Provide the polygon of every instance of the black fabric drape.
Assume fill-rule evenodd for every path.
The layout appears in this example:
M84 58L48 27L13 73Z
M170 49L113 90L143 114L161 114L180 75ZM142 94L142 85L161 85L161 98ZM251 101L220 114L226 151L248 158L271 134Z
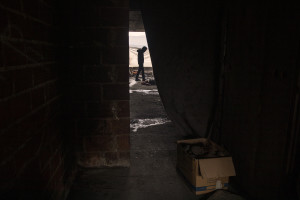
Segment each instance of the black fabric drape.
M220 42L221 34L221 16L222 12L221 5L218 1L207 1L203 2L193 1L185 2L184 5L176 4L166 1L159 1L144 0L142 3L142 14L148 43L152 61L154 73L160 95L166 111L170 119L183 131L185 135L195 135L202 137L208 136L209 125L213 117L216 96L218 88L217 86L218 74L221 46Z

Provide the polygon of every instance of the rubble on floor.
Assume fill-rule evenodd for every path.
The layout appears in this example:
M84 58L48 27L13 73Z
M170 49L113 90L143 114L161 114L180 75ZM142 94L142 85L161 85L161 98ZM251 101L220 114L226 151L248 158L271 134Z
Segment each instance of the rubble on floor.
M141 84L144 85L156 85L156 83L154 79L147 79L149 80L142 81Z
M184 151L188 154L194 158L198 159L203 158L209 158L218 157L229 156L229 153L224 149L217 148L217 147L208 140L200 142L198 142L193 144L183 143L181 144Z
M204 199L208 200L245 200L245 199L238 195L225 190L217 190L207 198ZM202 199L203 198L199 199L202 200Z

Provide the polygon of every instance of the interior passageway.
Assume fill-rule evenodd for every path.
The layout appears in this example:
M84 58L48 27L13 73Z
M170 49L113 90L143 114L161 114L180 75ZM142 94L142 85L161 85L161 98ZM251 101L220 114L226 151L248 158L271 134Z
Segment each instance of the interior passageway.
M176 141L183 137L174 126L172 122L168 120L155 85L148 86L134 81L134 77L130 77L131 87L130 86L131 130L130 136L131 152L130 168L120 168L98 169L83 171L79 174L72 188L68 200L79 200L83 199L87 200L106 199L151 200L155 199L164 200L168 199L179 200L189 200L198 199L191 192L182 178L176 171ZM153 78L149 73L148 78Z
M200 198L229 199L240 198L232 193L238 192L249 199L300 200L300 75L299 71L300 39L300 2L294 1L185 1L180 3L168 0L55 0L17 1L1 0L0 5L1 20L0 32L0 198L10 200L25 200L130 199L167 199L184 200ZM229 181L230 192L220 190L207 196L195 197L176 170L176 142L179 138L209 138L227 149L232 157L236 173ZM146 32L157 88L153 85L143 85L128 78L129 50L128 31Z

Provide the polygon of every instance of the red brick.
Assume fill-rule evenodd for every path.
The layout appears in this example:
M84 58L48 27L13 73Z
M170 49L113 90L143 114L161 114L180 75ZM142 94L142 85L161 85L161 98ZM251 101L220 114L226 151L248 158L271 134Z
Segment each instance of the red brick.
M81 43L82 44L90 45L94 45L96 43L94 42L100 43L106 45L108 36L109 36L108 33L107 29L99 28L81 28L76 30L76 36Z
M8 15L10 25L12 26L10 34L7 36L18 38L30 40L42 41L46 41L45 35L49 29L49 27L45 25L38 22L34 21L29 18L25 17L21 15L13 14L9 14L9 17ZM29 44L28 49L24 48L29 51L31 48L31 44L30 46ZM24 51L26 55L27 51ZM32 54L28 54L29 57ZM13 27L18 27L17 29Z
M64 173L63 166L61 165L57 166L56 167L56 171L52 178L52 182L53 181L59 184L57 184L55 189L60 189L58 188L62 185L60 183L62 182Z
M32 159L33 156L32 155L31 159L28 159L26 165L27 166L22 167L17 165L18 169L20 169L21 174L18 176L21 176L17 178L20 178L30 180L39 180L40 178L41 170L39 168L38 164L38 160L36 158Z
M51 102L51 103L46 106L47 112L47 117L50 118L54 117L55 116L59 116L57 115L61 114L61 103L60 99L56 98L58 99L56 99L52 101Z
M85 68L84 78L85 82L98 82L100 83L105 82L109 82L110 80L110 79L108 75L108 68L106 68L99 66L89 66Z
M107 152L106 154L105 152L105 157L106 163L107 165L111 165L115 163L116 163L116 162L118 159L118 152Z
M20 130L39 130L46 123L48 119L46 117L46 109L44 108L42 108L35 112L27 118L25 119L19 124Z
M37 58L42 62L50 62L55 60L56 58L56 53L57 55L56 49L58 47L52 46L42 46L41 48L42 52L40 54L41 56ZM51 39L53 37L52 32L54 31L49 30L45 35L45 40L49 41L49 39ZM55 64L54 66L50 66L52 67L52 72L53 70L52 74L54 72Z
M86 135L103 135L111 133L111 127L109 123L105 120L90 119L86 119L84 120L80 120L78 123L78 130L81 134Z
M128 82L128 66L126 65L121 66L119 65L112 65L110 66L104 65L100 66L90 66L86 67L84 75L84 78L85 82L97 82L102 83L121 82Z
M45 65L47 66L41 66L34 68L33 73L33 75L34 85L38 85L42 83L44 83L48 81L53 80L55 76L53 75L52 68L54 66L50 65Z
M1 109L0 116L0 121L1 121L0 125L0 129L2 129L7 127L11 124L13 120L12 121L12 116L10 102L8 101L3 101L1 102L0 103L0 111Z
M41 176L41 178L42 180L46 180L48 182L52 176L53 175L55 166L52 167L49 163L48 165L46 165L45 169L43 169Z
M51 148L50 148L49 144L45 143L43 146L43 147L39 153L38 159L39 157L39 164L40 162L39 166L41 170L44 170L45 168L49 163L49 161L53 152L51 152Z
M127 28L121 28L119 29L110 29L108 33L108 36L107 41L108 45L115 46L128 46L129 43L128 30Z
M99 64L101 63L102 55L102 50L101 48L94 45L92 46L85 46L79 47L74 50L74 57L77 62L77 63L84 64Z
M124 134L129 134L130 132L130 120L128 117L127 119L111 120L110 119L112 126L112 133L117 135Z
M118 112L118 117L128 117L130 116L129 101L121 101L117 103L118 109L117 108Z
M129 119L109 120L88 119L84 120L80 120L78 123L78 129L81 133L89 135L116 135L125 134L130 132L130 121Z
M117 140L118 148L119 151L128 151L130 148L130 141L129 134L127 135L121 135L117 136Z
M8 72L0 72L0 98L7 97L11 95L12 95L13 89L13 79L12 72L10 71L6 71Z
M24 143L19 143L16 139L16 135L14 135L14 132L7 131L1 134L0 147L0 159L2 162L6 160L11 157L12 153L16 151L18 147Z
M87 106L87 116L90 117L102 117L100 118L109 117L113 117L112 106L111 104L107 103L88 103Z
M3 42L2 48L2 52L3 56L2 57L4 66L10 66L23 65L28 63L28 57L26 54L25 45L18 42L4 41Z
M8 20L6 26L11 25L10 31L11 31L10 33L6 32L3 34L10 37L16 38L29 39L26 37L32 33L33 33L32 24L28 19L21 15L13 14L9 12L8 13Z
M31 16L32 17L39 18L40 9L41 5L41 1L31 0L26 0L28 1L23 2L23 7L24 13L25 13Z
M24 116L29 113L30 113L31 107L30 97L30 93L29 92L18 96L12 99L10 103L11 108L10 108L12 112L12 117L14 120L19 119L19 118Z
M124 151L126 152L119 152L119 160L121 161L122 160L129 161L130 159L130 152L128 151Z
M129 25L129 12L128 8L114 7L106 7L102 9L101 10L101 18L102 24L103 26L116 27L122 27L127 28Z
M11 153L15 151L29 139L34 136L34 135L39 134L39 127L43 125L43 121L38 118L29 117L21 122L8 129L5 133L3 133L0 141L2 150L0 151L1 153L1 157L3 158L7 158Z
M115 81L118 82L128 82L129 84L128 73L128 65L118 65L118 67L116 67L115 72L117 75L115 76L117 76Z
M34 199L39 198L39 190L40 192L44 188L46 184L45 180L42 180L41 177L41 172L38 168L37 163L38 163L37 159L34 159L33 161L29 163L29 164L22 173L23 174L19 175L17 180L14 186L14 188L25 191L29 192L30 190L30 196Z
M45 101L44 87L43 89L43 87L39 88L38 88L34 90L31 92L32 104L32 108L33 110L38 107L42 105Z
M114 102L94 103L88 103L87 106L87 115L90 117L98 117L105 118L109 117L110 118L129 117L130 110L129 109L129 101L120 101L118 102Z
M85 167L95 167L104 166L106 163L106 161L103 153L81 153L79 159L79 165Z
M128 34L128 28L101 28L97 27L95 28L81 28L77 29L75 34L77 38L80 42L81 44L90 45L94 45L96 41L99 44L113 46L128 46L129 41Z
M106 48L104 52L103 53L103 64L121 64L128 65L129 63L129 47L127 46L123 47L110 47Z
M1 0L1 3L3 6L13 10L20 11L21 9L21 2L19 1L3 0Z
M94 2L98 4L96 5L103 6L109 6L124 7L129 7L129 0L104 0L100 1L98 1Z
M62 165L61 160L62 159L61 152L59 151L54 154L56 155L52 155L51 162L51 166L54 166L55 170L57 167L61 167L61 163Z
M24 144L25 146L15 155L16 165L20 168L22 168L23 165L35 155L37 154L40 148L42 148L42 143L43 139L41 135L39 134L38 134L33 137L32 138L28 143ZM23 142L25 142L24 140Z
M84 148L86 152L91 152L110 151L115 149L114 138L110 136L106 135L102 135L104 136L98 136L84 137Z
M17 167L14 160L12 160L0 166L0 188L4 188L2 187L4 186L12 180L16 178L17 174Z
M97 102L101 101L101 86L99 85L93 85L89 84L91 85L79 85L71 87L71 90L73 98L77 100L95 101Z
M14 75L15 91L17 93L23 90L28 89L32 87L33 83L32 79L33 79L32 75L32 71L31 68L26 69L18 70L14 71Z
M104 85L103 88L103 96L104 100L129 100L129 85L127 84L115 84L111 85Z
M52 82L52 83L46 85L45 88L45 97L46 101L52 100L55 97L59 95L58 88L57 89L57 84L56 82Z
M64 104L65 108L64 109L67 116L69 116L77 118L84 118L85 116L85 111L84 102L80 102L76 101L78 102L68 102L65 106Z
M15 143L21 145L19 144L23 144L24 142L32 137L38 133L40 134L41 131L39 129L43 124L42 125L43 121L42 119L36 119L32 117L34 116L30 116L30 117L23 120L20 123L16 124L12 127L9 130L11 134L15 139ZM33 121L34 120L36 121Z
M40 4L39 20L40 20L48 24L49 24L53 25L54 21L54 14L56 14L52 7L47 5L50 5L47 3L43 3L46 1L40 1L41 5Z

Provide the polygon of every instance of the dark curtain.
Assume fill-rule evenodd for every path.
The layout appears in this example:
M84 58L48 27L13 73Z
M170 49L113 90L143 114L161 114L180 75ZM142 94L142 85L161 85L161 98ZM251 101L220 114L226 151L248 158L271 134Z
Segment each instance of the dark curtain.
M182 131L186 135L191 135L203 137L207 137L209 133L210 127L214 114L214 110L216 102L216 97L218 93L218 82L220 63L222 48L221 40L222 36L222 17L223 13L222 4L218 1L188 1L183 4L175 3L171 1L158 1L144 0L142 3L142 14L148 43L152 61L154 73L160 95L166 111L169 117Z

